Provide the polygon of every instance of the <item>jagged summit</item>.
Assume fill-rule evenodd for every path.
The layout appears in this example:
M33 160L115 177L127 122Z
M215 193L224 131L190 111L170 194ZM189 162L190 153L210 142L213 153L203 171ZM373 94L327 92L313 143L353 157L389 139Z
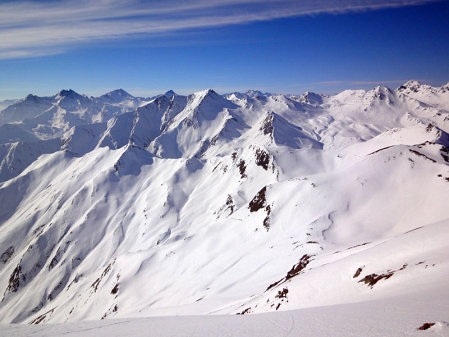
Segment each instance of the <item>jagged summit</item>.
M254 98L258 96L271 96L271 93L265 92L267 93L262 93L262 92L258 90L250 89L245 94L250 97Z
M321 95L311 92L306 92L297 98L298 101L303 103L315 105L319 105L323 103L323 98Z
M63 89L64 90L59 91L55 96L56 99L69 98L74 100L82 98L84 98L84 96L82 96L73 90L71 89L67 90Z
M447 84L443 85L439 88L440 91L447 92L449 91L449 81Z
M394 105L395 97L395 92L389 88L385 86L376 86L376 87L366 92L367 97L368 96L372 96L373 99L377 101L386 101L389 105Z
M262 92L258 90L250 89L251 90L247 90L247 92L245 94L251 97L260 96L264 95L263 94Z
M408 91L409 92L418 92L421 86L421 84L419 81L415 80L410 80L405 83L398 88L397 91L402 92Z
M39 97L35 95L31 94L29 94L24 98L25 102L26 100L31 101L37 101L35 100L39 99Z

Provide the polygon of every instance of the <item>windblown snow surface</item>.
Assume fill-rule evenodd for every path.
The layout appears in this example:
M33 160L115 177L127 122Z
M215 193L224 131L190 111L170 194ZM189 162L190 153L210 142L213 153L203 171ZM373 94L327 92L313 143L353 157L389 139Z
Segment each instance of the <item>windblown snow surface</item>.
M184 96L169 92L152 99L136 98L121 89L94 99L66 89L51 97L26 96L0 111L0 335L5 336L336 336L449 336L449 84L438 88L410 81L395 90L380 86L369 91L349 90L330 97L308 92L298 97L255 92L219 95L211 89Z

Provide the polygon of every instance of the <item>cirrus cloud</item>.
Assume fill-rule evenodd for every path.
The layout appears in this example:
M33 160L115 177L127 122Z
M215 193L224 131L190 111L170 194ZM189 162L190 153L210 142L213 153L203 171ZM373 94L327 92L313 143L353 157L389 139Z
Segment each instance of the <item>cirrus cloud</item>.
M0 59L22 58L51 55L79 45L125 38L156 37L162 34L174 34L178 32L272 20L281 18L294 17L324 13L341 13L424 4L439 0L275 0L193 0L176 0L171 2L128 0L98 0L94 2L87 0L66 0L55 2L17 1L0 4Z

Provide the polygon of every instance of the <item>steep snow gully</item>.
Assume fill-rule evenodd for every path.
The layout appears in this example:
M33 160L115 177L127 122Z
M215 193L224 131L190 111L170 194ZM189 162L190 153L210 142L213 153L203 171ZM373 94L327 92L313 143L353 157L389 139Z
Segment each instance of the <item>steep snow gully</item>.
M411 80L395 90L380 86L369 91L347 90L331 97L308 92L299 96L252 92L220 95L211 89L184 96L171 92L151 98L135 98L121 89L96 98L65 89L51 97L30 96L5 104L0 112L0 313L0 335L60 335L76 330L79 336L109 335L110 330L137 336L142 329L151 329L153 335L206 335L223 328L229 335L284 336L436 335L449 335L449 205L449 84L437 89ZM40 330L27 325L7 325L16 323L47 324Z

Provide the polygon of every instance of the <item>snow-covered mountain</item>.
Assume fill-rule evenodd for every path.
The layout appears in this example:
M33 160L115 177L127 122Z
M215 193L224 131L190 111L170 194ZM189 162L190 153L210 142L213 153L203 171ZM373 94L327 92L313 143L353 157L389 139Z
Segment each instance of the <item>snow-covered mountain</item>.
M133 111L139 106L147 103L147 100L140 98L135 98L121 89L116 90L97 98L81 95L70 89L71 90L62 90L53 96L49 97L39 97L31 94L23 99L15 101L0 111L0 144L21 141L45 140L62 136L66 132L75 126L106 121L112 117L129 111Z
M211 89L183 96L170 91L149 101L133 97L121 89L93 99L66 89L51 97L27 96L0 111L0 256L1 323L37 323L167 315L248 314L398 298L412 299L424 293L447 308L449 268L449 85L437 89L411 80L395 90L380 86L368 91L350 90L331 96L310 93L289 96L252 91L221 96Z

